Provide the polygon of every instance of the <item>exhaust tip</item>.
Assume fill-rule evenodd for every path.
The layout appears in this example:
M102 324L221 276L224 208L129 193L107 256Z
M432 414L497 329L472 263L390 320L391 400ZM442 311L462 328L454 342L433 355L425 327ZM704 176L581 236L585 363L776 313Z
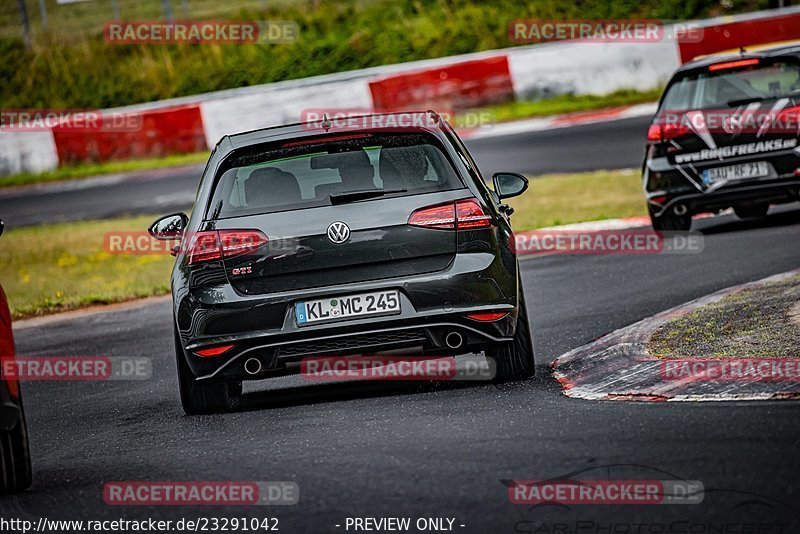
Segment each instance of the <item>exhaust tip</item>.
M683 204L679 204L675 206L673 210L675 214L680 216L686 214L688 210L688 208Z
M460 333L454 331L447 334L445 338L445 342L448 347L452 349L456 349L460 347L463 343L463 338Z
M256 358L250 358L245 361L244 365L244 369L248 374L253 375L257 374L261 371L262 367L260 360Z

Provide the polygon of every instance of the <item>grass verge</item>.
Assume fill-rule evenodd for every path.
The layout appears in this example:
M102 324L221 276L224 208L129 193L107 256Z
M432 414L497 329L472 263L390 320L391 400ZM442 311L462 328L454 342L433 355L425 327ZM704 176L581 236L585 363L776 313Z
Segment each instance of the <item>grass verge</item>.
M9 230L0 239L0 282L8 295L13 317L17 319L48 314L98 304L105 304L168 293L170 271L174 259L167 254L151 255L111 255L104 249L104 237L107 232L144 231L154 217L145 216L102 221L88 221ZM529 191L513 201L516 212L512 218L515 228L521 230L566 223L643 214L643 203L637 172L628 170L598 172L568 175L550 175L533 180Z
M689 314L665 324L654 333L648 343L648 351L654 356L661 358L769 358L796 357L800 341L800 275L789 279L744 290L730 295L717 302L696 310Z
M205 162L209 157L207 152L200 153L173 155L161 158L121 161L113 161L102 163L94 163L63 167L39 174L25 173L0 177L0 187L6 187L91 177L119 173L157 169Z
M519 231L580 222L647 215L646 205L643 196L639 171L634 169L611 171L600 171L572 174L553 174L532 179L530 187L522 196L510 199L509 204L516 210L511 219L514 230Z
M88 221L9 230L0 239L0 282L7 294L14 319L43 315L98 304L108 304L132 299L168 293L170 274L173 258L167 254L155 255L111 255L104 248L104 237L107 232L144 231L155 217L146 216L102 221Z

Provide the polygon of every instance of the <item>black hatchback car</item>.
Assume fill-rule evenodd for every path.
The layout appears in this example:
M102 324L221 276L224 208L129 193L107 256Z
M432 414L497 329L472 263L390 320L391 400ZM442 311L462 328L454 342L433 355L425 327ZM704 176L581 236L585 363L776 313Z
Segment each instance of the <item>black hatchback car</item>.
M338 126L327 120L283 126L223 137L213 151L201 181L192 215L174 214L155 221L148 231L158 239L180 239L172 280L178 375L182 404L188 414L232 409L242 394L242 381L296 373L303 359L314 356L372 354L403 349L415 355L451 355L481 351L496 361L496 380L524 378L534 374L534 356L509 215L512 210L501 199L521 194L528 186L526 178L509 172L494 175L494 192L485 184L471 156L451 126L433 112L368 116Z
M689 230L694 214L732 209L741 218L765 216L770 204L800 201L800 148L797 143L800 125L800 46L784 46L755 52L742 51L736 55L712 56L690 62L679 69L668 84L648 133L646 157L643 168L644 189L653 226L656 230Z

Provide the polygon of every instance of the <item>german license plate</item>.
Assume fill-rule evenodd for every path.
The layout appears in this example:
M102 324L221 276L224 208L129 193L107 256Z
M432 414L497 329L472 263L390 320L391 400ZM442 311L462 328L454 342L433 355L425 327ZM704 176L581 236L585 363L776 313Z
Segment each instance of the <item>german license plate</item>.
M707 169L703 171L703 179L704 183L709 184L714 182L762 177L769 175L769 168L767 162L753 162L729 166Z
M296 323L301 326L322 321L341 320L372 315L399 314L401 310L399 293L396 289L376 292L298 302L295 305Z

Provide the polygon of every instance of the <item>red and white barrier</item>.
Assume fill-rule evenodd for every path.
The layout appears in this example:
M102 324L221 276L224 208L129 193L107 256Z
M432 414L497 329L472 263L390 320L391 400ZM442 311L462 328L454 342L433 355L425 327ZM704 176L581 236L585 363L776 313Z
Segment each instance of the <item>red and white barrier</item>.
M461 109L510 100L514 95L514 86L509 69L508 58L505 54L495 57L463 61L448 65L382 77L369 82L373 108L377 110L407 110L440 104L450 108Z
M81 130L65 126L55 126L52 130L59 162L63 163L94 162L159 157L175 154L193 153L208 149L199 105L188 105L161 109L149 110L136 113L135 128Z
M223 135L300 121L306 109L351 109L378 110L438 107L448 109L479 106L512 98L524 99L569 93L602 95L621 89L649 90L663 84L680 64L695 56L757 44L800 38L800 7L781 10L752 13L740 16L700 21L705 37L698 42L663 40L657 42L615 43L555 42L360 70L162 101L113 110L108 113L135 115L142 127L135 131L78 131L57 126L50 131L11 132L0 130L0 175L48 170L67 163L148 157L200 151L213 147ZM554 119L537 119L511 127L559 127Z

